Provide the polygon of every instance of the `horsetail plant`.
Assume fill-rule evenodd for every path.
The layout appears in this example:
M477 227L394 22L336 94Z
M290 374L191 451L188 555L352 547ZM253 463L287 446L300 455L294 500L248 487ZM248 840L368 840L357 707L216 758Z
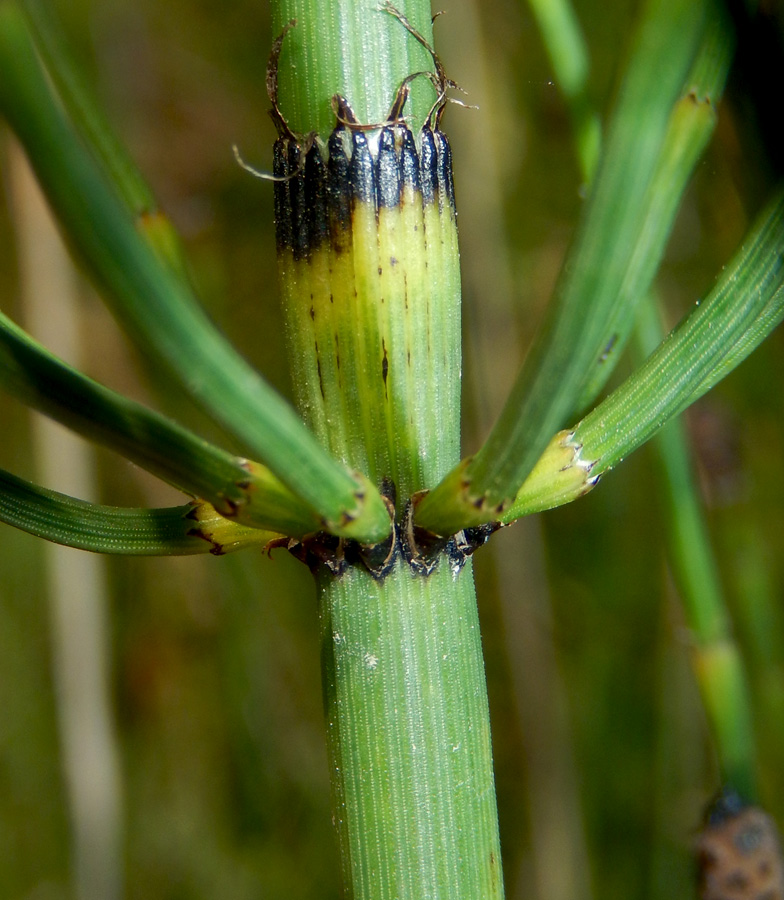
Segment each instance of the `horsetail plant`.
M188 495L182 506L160 510L95 506L0 471L0 520L51 541L101 553L159 556L283 547L312 570L317 591L332 805L346 895L357 898L500 898L504 891L490 739L489 713L472 568L472 554L514 520L576 500L741 362L784 317L784 194L776 190L710 292L610 395L596 403L649 293L690 175L711 134L732 54L733 28L713 0L645 0L631 44L629 61L604 135L551 22L546 4L533 4L574 119L587 200L540 332L494 428L476 454L460 459L461 290L451 149L441 124L456 89L434 48L429 3L367 0L274 0L273 41L266 81L276 133L272 174L280 285L297 410L289 406L209 322L195 295L175 232L72 71L43 5L4 0L0 4L0 110L17 136L74 250L132 339L243 449L241 457L69 368L0 313L0 383L7 392L91 440L121 454ZM756 792L743 674L734 650L729 663L703 655L698 662L724 775L751 800ZM729 638L719 612L701 634L706 646ZM715 691L725 683L738 701L723 707ZM568 46L582 46L575 30Z

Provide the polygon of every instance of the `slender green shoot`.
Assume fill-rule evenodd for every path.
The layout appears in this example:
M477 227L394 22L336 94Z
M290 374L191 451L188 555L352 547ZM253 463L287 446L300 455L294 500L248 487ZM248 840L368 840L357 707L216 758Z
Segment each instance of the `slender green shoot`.
M151 189L113 129L86 82L63 36L63 30L52 4L37 0L21 0L34 42L55 85L60 98L77 131L84 136L87 145L98 161L134 220L138 229L164 261L168 262L174 271L187 281L187 265L179 236L171 222L159 207Z
M640 368L571 431L558 433L510 508L498 517L503 523L574 499L592 488L604 474L655 433L664 424L704 394L733 365L739 364L784 317L784 194L780 189L759 217L736 257L724 270L709 296L687 315ZM560 443L572 453L571 462L556 455L555 448Z
M617 308L630 257L636 252L636 237L645 224L650 198L649 189L668 131L672 111L680 95L704 31L706 3L684 4L675 0L649 0L632 42L630 62L609 128L604 150L588 202L556 287L555 296L539 336L488 439L466 469L461 483L451 474L420 503L416 519L421 526L442 535L496 516L515 494L547 444L547 439L573 411L583 379L600 352L600 343Z
M78 132L84 136L88 145L100 161L129 210L137 214L147 209L155 208L156 202L151 190L130 157L126 148L116 137L105 115L93 98L64 38L62 26L52 5L41 0L21 0L31 35L49 73L57 87L57 92Z
M117 452L188 494L209 500L225 515L235 516L246 524L299 535L320 529L319 519L269 471L214 446L163 416L100 385L73 369L46 350L0 313L0 386L21 401L55 419L83 436Z
M636 241L636 247L628 258L627 271L619 290L618 302L596 349L595 360L587 372L575 410L583 410L594 401L612 373L632 332L637 310L649 290L664 254L680 204L680 200L698 161L714 132L717 119L717 106L723 91L734 50L734 31L723 10L717 10L710 20L696 60L684 84L682 94L672 112L661 152L645 201L647 212Z
M535 18L556 79L557 85L567 102L573 126L574 136L582 178L586 186L591 183L599 158L602 138L600 117L588 94L587 83L590 65L587 46L570 0L529 0L529 5Z
M613 313L597 346L594 364L589 368L575 410L585 409L597 396L612 372L631 334L640 299L645 297L661 261L686 186L697 162L713 133L717 119L717 106L722 96L735 46L734 30L723 8L716 7L710 14L705 35L694 63L684 82L681 95L672 112L660 155L644 204L648 208L645 221L639 232L635 249L628 255L627 268ZM585 149L581 141L581 130L585 130L587 51L574 13L566 1L552 4L530 0L560 88L570 104L578 153L586 182L590 183L593 171L585 169ZM561 30L554 29L554 20L561 23Z
M218 555L251 546L263 546L281 537L277 533L239 525L228 520L204 502L193 502L179 507L151 509L114 507L90 503L38 486L0 469L0 521L41 538L66 546L94 552L119 555L160 556L204 554L208 552Z
M0 106L24 146L45 193L80 254L126 328L144 351L154 356L203 408L227 429L313 509L329 530L372 542L383 538L389 531L389 517L379 493L364 477L351 473L327 454L290 406L247 363L218 332L183 283L138 234L123 205L66 118L36 55L24 18L15 2L7 2L0 7Z

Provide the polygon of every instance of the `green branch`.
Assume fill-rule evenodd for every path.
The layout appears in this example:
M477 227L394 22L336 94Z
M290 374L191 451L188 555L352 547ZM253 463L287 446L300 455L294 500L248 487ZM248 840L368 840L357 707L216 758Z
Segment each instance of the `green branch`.
M681 199L696 165L715 130L718 103L722 95L734 51L734 31L723 10L715 10L709 21L706 35L694 64L684 84L682 93L672 112L658 162L644 201L645 218L627 262L627 267L612 314L608 319L595 351L594 361L587 372L574 410L582 410L595 400L613 371L632 332L638 308L648 293L665 252L680 205Z
M228 521L207 504L196 502L173 508L145 509L112 507L88 503L28 482L0 469L0 521L41 538L69 547L107 554L150 556L192 555L210 552L219 555L249 546L262 546L279 537L276 533L242 526Z
M41 347L21 329L0 313L0 386L21 401L55 419L83 436L115 451L192 496L206 498L225 515L230 515L249 525L300 535L319 529L320 523L308 508L269 472L257 464L248 462L212 445L163 416L100 385L73 369Z
M735 260L727 266L707 300L703 302L674 329L648 361L579 424L574 432L576 442L582 445L583 458L593 461L605 472L649 437L667 420L691 404L713 384L714 373L730 350L751 328L768 305L779 307L784 300L784 194L779 193L763 213Z
M635 238L635 247L627 254L627 266L612 313L596 346L593 364L588 368L575 410L585 409L597 396L613 371L630 336L640 302L646 296L662 258L686 187L696 164L713 133L717 119L717 107L723 92L734 50L735 40L734 31L723 7L710 9L705 35L694 63L683 85L681 96L672 111L659 159L642 205L646 208L645 221ZM587 71L587 50L572 9L567 0L551 3L529 0L554 70L557 82L569 105L584 179L589 183L594 171L585 164L591 125L594 121L598 130L598 116L591 113L586 91Z
M166 215L160 210L151 189L115 132L82 75L63 36L63 30L52 4L41 0L21 0L33 40L47 71L53 80L60 100L76 130L84 138L86 146L102 167L134 221L138 230L163 260L172 267L173 271L188 282L187 265L178 233Z
M62 24L57 20L54 6L44 0L20 0L31 35L48 73L53 79L59 97L76 129L85 139L87 145L101 163L129 211L138 214L156 207L154 195L122 144L112 130L106 117L95 101L64 39Z
M559 433L519 491L512 506L497 518L505 524L523 515L566 503L589 491L600 477L653 435L663 425L700 397L735 366L739 364L784 317L784 193L780 190L759 217L740 251L725 269L709 296L684 318L642 366L571 431Z
M477 455L424 498L417 511L418 524L441 535L498 517L527 477L551 436L572 414L586 374L601 354L607 328L626 296L623 289L630 262L638 252L637 237L645 228L653 196L649 190L668 135L672 113L703 37L707 3L685 4L677 0L650 0L632 42L630 62L611 121L603 153L586 208L556 286L554 299L536 342L491 433Z
M352 475L325 452L294 411L219 334L179 276L139 236L120 199L68 122L39 62L22 14L13 2L0 6L0 107L21 140L49 200L81 256L132 337L146 353L153 355L202 407L260 459L335 532L373 542L389 531L389 518L379 493L364 477Z

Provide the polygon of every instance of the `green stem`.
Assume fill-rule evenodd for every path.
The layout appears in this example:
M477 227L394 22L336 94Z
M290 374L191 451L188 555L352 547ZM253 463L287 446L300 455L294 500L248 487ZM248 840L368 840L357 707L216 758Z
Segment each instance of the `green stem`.
M388 122L384 128L338 125L328 99L341 92L362 124L382 123L401 81L434 63L398 17L369 0L297 1L275 4L277 29L294 17L298 24L286 34L280 59L281 112L298 135L282 133L276 145L276 214L280 276L299 402L304 416L324 445L350 466L360 467L397 502L395 540L365 567L344 546L303 548L318 577L325 701L334 805L346 894L356 900L419 900L423 898L497 900L503 893L486 690L472 574L464 556L440 552L426 562L402 521L410 495L435 484L459 459L460 317L459 270L449 147L437 127L420 128L435 95L426 80L427 102L413 98L402 110L407 122ZM398 12L430 41L429 2L409 0ZM301 135L316 129L323 141L309 147Z
M434 70L432 60L427 52L378 0L284 0L272 4L274 34L279 35L290 21L297 24L287 33L280 56L279 85L281 110L293 132L303 135L315 131L325 140L336 123L331 99L337 93L346 98L361 123L382 123L386 118L398 88L404 80L414 73ZM411 85L411 95L406 111L411 129L418 132L436 98L435 90L426 78L418 78ZM418 0L397 0L395 7L431 46L433 39L429 5Z
M751 701L748 681L738 645L733 635L732 625L696 484L683 423L676 419L659 431L653 442L661 470L666 506L667 539L672 564L690 634L692 663L718 753L723 780L750 801L756 798L756 758L751 717ZM650 301L642 307L637 330L637 344L643 358L653 352L664 336L656 304Z
M318 581L327 730L335 813L345 882L354 900L455 900L490 900L503 896L486 692L474 588L470 563L457 576L444 561L428 579L413 573L402 563L382 582L355 568L336 579L326 575Z
M194 502L178 507L150 509L112 507L86 502L23 480L0 469L0 521L29 533L61 545L99 553L118 555L161 556L204 554L208 552L218 555L252 545L264 545L281 536L273 532L241 526L227 520L205 502Z

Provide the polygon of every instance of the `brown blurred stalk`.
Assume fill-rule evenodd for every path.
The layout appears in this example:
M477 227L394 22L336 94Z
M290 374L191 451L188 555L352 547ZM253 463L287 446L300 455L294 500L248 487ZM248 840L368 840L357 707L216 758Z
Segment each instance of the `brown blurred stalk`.
M122 796L119 754L112 720L109 685L110 666L104 558L100 556L46 542L44 549L51 628L52 677L54 681L64 773L72 825L74 894L81 900L118 900L123 895L122 854ZM10 190L17 235L21 304L25 327L44 345L76 366L81 355L80 316L76 276L45 203L20 149L13 143L9 149ZM96 491L92 448L55 423L31 412L33 445L37 478L44 485L83 499L94 500Z

